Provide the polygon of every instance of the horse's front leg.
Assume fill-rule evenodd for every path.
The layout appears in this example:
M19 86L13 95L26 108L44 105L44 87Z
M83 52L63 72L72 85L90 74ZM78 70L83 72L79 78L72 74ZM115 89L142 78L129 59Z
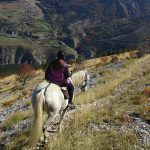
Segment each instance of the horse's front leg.
M58 131L61 132L61 123L63 119L64 115L66 112L68 108L67 106L64 110L59 112L60 116L60 119L58 125Z

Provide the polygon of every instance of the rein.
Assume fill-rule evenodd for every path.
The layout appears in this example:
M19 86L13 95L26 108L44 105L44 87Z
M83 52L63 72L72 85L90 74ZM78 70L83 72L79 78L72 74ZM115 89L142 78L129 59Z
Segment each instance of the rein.
M46 92L51 83L49 83L45 88L44 94L44 96ZM43 87L43 89L44 89L44 88Z

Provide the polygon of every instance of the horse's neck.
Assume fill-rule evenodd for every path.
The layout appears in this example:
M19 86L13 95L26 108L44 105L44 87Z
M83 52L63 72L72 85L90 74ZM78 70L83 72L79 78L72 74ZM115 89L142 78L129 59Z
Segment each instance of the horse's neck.
M81 71L74 73L72 76L72 80L75 85L79 85L83 83L85 79L85 73L87 72L83 71Z

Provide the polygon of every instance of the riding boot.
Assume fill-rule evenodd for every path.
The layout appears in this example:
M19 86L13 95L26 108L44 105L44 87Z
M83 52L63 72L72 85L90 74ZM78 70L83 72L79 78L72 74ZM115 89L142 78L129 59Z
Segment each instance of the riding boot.
M68 92L69 96L69 100L68 105L72 110L73 108L74 110L75 106L72 101L73 100L74 86L71 84L70 83L67 87Z

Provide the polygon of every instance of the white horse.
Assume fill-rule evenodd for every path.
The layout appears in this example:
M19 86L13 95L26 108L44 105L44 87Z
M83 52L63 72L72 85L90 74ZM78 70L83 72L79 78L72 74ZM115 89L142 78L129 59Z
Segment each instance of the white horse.
M53 83L43 82L38 85L37 85L33 91L32 96L32 104L34 111L34 118L31 133L30 142L30 146L35 147L38 142L41 136L42 132L44 133L44 132L47 127L59 113L60 117L58 130L59 129L64 115L68 107L67 108L68 102L68 100L65 100L62 92L60 87ZM76 73L72 75L72 80L75 85L80 85L82 89L86 89L88 81L89 81L89 76L87 70L81 70L83 71L76 72ZM48 116L47 120L44 123L44 112L46 112Z

